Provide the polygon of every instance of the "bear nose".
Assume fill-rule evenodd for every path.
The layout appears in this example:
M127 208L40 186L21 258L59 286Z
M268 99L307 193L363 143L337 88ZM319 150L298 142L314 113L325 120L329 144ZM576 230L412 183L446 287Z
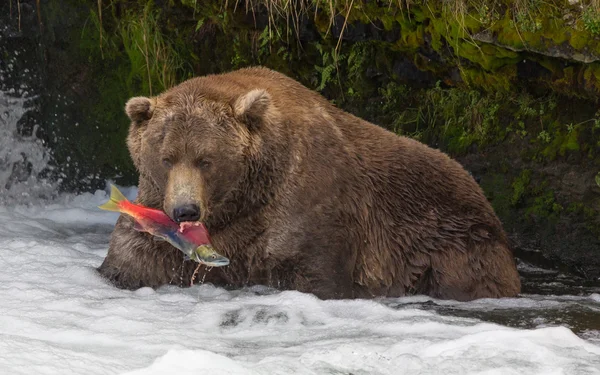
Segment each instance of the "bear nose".
M200 217L200 210L197 204L187 204L178 207L173 210L173 215L174 219L178 222L191 221L197 221Z

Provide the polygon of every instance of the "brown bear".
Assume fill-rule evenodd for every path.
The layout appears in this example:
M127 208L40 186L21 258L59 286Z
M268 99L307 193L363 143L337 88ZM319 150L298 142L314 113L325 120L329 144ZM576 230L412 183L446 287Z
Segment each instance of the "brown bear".
M153 98L133 97L125 106L131 122L127 145L140 176L137 203L162 209L176 221L201 221L206 224L216 250L230 259L229 266L209 270L204 281L230 287L259 284L311 293L321 298L362 298L424 294L443 299L469 300L477 298L515 296L520 292L520 279L501 224L477 183L460 165L445 154L409 138L402 137L336 108L320 95L283 74L261 67L251 67L223 74L192 78ZM112 234L109 251L98 271L119 287L132 289L144 286L156 287L166 284L188 285L197 263L184 260L181 253L167 243L133 229L131 219L121 215Z

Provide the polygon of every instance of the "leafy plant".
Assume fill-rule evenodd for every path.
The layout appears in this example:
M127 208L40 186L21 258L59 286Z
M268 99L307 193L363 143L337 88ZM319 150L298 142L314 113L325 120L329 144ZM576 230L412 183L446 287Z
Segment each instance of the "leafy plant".
M587 6L583 11L581 15L585 30L589 31L592 35L600 35L600 14L597 9L591 6Z
M316 89L317 91L321 91L329 84L334 81L338 72L338 64L342 61L346 59L346 56L342 54L337 54L333 51L326 49L321 43L316 43L316 47L321 55L322 64L321 66L315 65L314 67L316 71L320 73L320 80Z
M537 138L541 140L546 143L548 143L551 141L551 137L549 133L546 131L544 130L539 133Z
M574 129L574 125L571 123L569 124L567 124L567 133L570 134L572 133Z

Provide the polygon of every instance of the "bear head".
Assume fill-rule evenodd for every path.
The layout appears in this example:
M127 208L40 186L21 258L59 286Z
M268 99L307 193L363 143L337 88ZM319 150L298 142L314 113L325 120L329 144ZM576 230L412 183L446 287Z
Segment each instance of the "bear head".
M223 224L264 200L264 190L268 184L268 176L261 176L261 172L269 170L265 157L269 153L263 146L263 134L276 113L269 94L264 89L254 89L235 95L231 94L209 95L192 90L172 90L153 98L135 97L128 100L125 110L131 121L127 142L131 156L140 175L140 187L143 178L149 182L162 198L162 208L174 221L202 221L211 226Z

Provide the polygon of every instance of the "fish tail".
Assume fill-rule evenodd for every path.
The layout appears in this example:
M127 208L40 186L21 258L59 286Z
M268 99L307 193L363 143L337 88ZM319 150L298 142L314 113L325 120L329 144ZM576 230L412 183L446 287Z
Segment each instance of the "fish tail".
M120 206L121 202L127 202L127 199L115 186L111 184L111 190L110 199L105 203L97 207L101 209L111 211L121 212L121 208Z

